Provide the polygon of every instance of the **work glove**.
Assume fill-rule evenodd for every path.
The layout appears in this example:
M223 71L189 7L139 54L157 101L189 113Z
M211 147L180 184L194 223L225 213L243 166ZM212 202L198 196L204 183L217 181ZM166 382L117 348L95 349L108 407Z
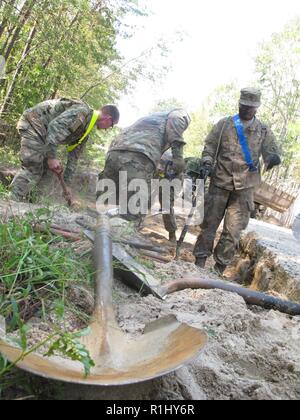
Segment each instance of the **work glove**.
M185 172L186 166L186 164L183 158L174 158L173 160L173 164L172 168L174 172L177 176L181 175Z
M281 164L281 160L280 156L276 154L271 154L273 155L270 155L266 158L265 163L266 170L269 171L274 167Z
M209 163L208 162L203 164L200 170L200 179L206 179L207 177L211 177L211 176L213 172L213 166Z

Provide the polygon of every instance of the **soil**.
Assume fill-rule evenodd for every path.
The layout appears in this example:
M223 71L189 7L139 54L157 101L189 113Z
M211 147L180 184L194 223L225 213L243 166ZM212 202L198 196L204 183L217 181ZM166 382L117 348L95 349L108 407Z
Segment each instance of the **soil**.
M208 344L202 352L192 363L165 377L137 385L109 388L97 388L58 384L37 378L29 378L38 397L42 397L46 391L55 399L75 399L176 400L296 400L300 398L300 317L292 317L278 312L265 310L257 307L248 307L242 298L234 294L221 291L186 290L167 296L165 300L159 300L151 295L144 297L131 290L116 278L113 293L115 311L119 324L123 331L133 337L142 334L146 324L167 314L175 314L179 320L206 331L209 338ZM262 240L255 239L256 249L260 246L264 247L263 255L274 261L273 267L269 267L271 275L276 271L274 267L282 266L287 278L299 279L299 249L295 243L290 243L289 233L256 222L251 224L246 235L254 230L262 233ZM154 261L148 270L163 283L175 280L189 274L217 278L211 268L214 261L209 261L206 271L199 269L193 264L192 244L197 234L197 228L192 228L183 247L180 262L173 261L174 246L164 255L170 262L163 264ZM169 246L160 216L146 220L139 235L157 245ZM68 223L70 227L77 226L75 220L79 213L75 214L64 208L62 212L56 212L55 223ZM289 297L288 291L283 280L275 282L270 281L264 289ZM240 258L251 264L252 253L243 248ZM85 302L85 312L91 314L93 302L89 297ZM33 333L30 339L34 340L38 323L35 319ZM241 282L253 284L249 274ZM256 259L256 265L266 260ZM47 324L40 328L47 332ZM79 292L72 290L75 295L81 296ZM0 202L0 208L5 208L4 204ZM257 288L262 288L258 281Z

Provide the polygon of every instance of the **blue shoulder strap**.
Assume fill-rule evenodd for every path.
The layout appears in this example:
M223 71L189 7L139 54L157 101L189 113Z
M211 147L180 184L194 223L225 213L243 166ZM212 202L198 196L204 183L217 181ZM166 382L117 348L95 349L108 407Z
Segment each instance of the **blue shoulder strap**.
M240 119L239 115L233 116L233 120L242 149L245 159L246 162L249 168L250 172L257 172L258 168L254 165L250 149L249 148L248 141L244 131L244 128Z

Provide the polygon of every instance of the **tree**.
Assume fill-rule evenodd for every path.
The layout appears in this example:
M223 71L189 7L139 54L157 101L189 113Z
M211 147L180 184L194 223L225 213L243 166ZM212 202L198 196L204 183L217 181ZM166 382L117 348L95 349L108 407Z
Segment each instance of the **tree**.
M131 30L122 23L128 13L141 13L138 9L136 0L125 1L95 0L53 0L49 2L45 0L32 0L20 1L2 0L0 7L0 21L2 25L0 35L0 50L6 58L6 78L0 87L1 116L9 121L14 122L25 109L43 100L62 95L80 97L87 87L96 79L103 79L103 83L89 95L88 99L92 106L114 101L127 84L127 75L122 74L121 66L122 60L116 48L116 38L121 35L128 36ZM106 74L114 75L107 80Z
M184 149L184 153L186 157L201 157L205 139L212 125L209 120L209 116L207 110L203 106L191 114L191 124L187 130L184 134L184 138L187 144Z
M151 111L151 113L162 112L174 109L181 108L186 108L184 104L180 102L177 98L174 97L170 98L162 99L156 102Z
M261 112L263 118L271 127L276 135L283 154L283 163L286 169L284 174L285 178L295 175L295 171L298 166L299 169L300 145L300 134L299 130L300 120L300 32L300 16L287 25L283 32L274 34L269 42L262 44L256 59L256 69L258 76L258 81L263 93L263 104Z

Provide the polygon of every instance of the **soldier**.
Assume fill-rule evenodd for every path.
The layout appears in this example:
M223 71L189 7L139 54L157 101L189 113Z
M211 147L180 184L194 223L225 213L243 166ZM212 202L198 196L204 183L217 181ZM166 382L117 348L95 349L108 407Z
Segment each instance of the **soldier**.
M196 186L197 180L203 178L202 169L202 163L201 159L194 157L185 158L185 172L175 175L173 172L173 161L171 152L167 151L162 157L158 169L158 178L163 179L167 179L171 181L174 179L174 175L183 182L182 198L190 199L192 203L192 195L195 190L196 192ZM174 188L171 186L170 195L170 209L169 213L162 213L165 228L169 233L169 238L170 242L176 242L177 240L176 236L177 226L174 208L175 201ZM161 208L163 204L162 191L160 188L159 197Z
M214 251L214 257L216 262L215 270L222 275L226 268L232 261L238 247L241 233L248 225L251 211L254 209L253 198L254 189L260 184L261 180L259 159L262 155L265 164L266 170L270 170L281 162L274 135L271 130L256 117L257 110L261 104L261 92L253 88L246 88L241 91L238 115L234 117L224 118L215 125L206 139L202 157L203 161L203 169L211 178L211 182L205 205L205 214L200 233L194 251L197 266L204 268L207 257L212 255L216 233L223 219L224 223L223 233Z
M161 208L164 225L165 229L169 234L169 241L175 243L177 239L176 236L177 227L176 218L174 210L175 198L175 192L173 187L171 185L170 192L170 205L168 213L163 211L163 192L161 188L159 190L159 200ZM156 177L161 180L164 179L171 181L175 178L179 179L183 176L183 172L181 173L175 173L174 168L173 158L172 154L169 149L168 151L164 153L157 168L157 172Z
M119 171L127 172L127 186L133 179L141 179L146 181L148 186L147 197L150 208L151 188L151 182L156 176L158 166L162 156L167 150L171 149L173 162L173 170L177 176L184 172L185 164L183 157L183 149L185 142L182 136L184 132L188 127L190 122L190 118L186 111L182 109L176 109L169 112L164 112L158 113L142 118L128 128L123 130L119 136L112 142L106 160L104 171L100 175L99 179L108 179L113 180L117 188L117 204L119 204ZM125 219L140 222L143 215L134 215L128 210ZM136 192L128 192L128 197L127 202L129 202L130 198ZM170 239L174 240L174 232L170 232ZM97 195L100 196L104 192L100 191Z
M11 195L13 199L20 201L25 198L35 185L37 185L43 175L44 171L48 168L55 173L60 174L63 170L62 163L58 160L56 155L58 146L63 144L67 146L68 154L68 160L64 175L65 182L69 183L76 169L78 160L88 140L88 136L95 124L98 129L107 129L118 123L119 119L119 110L113 105L107 105L102 107L100 111L95 111L82 101L62 98L43 102L30 109L26 110L19 121L17 127L21 137L21 145L20 158L22 165L22 169L18 172L13 181L11 187Z

